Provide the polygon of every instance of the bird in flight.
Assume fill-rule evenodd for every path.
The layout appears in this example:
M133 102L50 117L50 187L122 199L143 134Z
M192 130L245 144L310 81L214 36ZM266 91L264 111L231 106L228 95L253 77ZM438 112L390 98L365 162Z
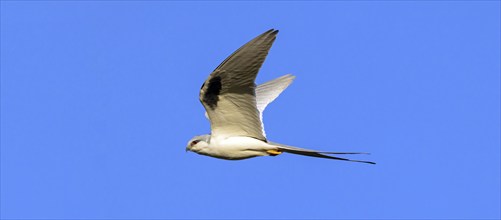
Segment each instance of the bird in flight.
M374 164L375 162L354 160L333 156L340 154L365 154L367 153L344 152L326 152L294 147L269 141L266 137L262 120L262 114L267 105L277 98L291 83L295 77L289 74L256 86L255 81L257 74L265 59L277 35L278 30L271 29L253 39L234 52L221 63L210 75L201 88L199 98L206 111L206 115L210 121L211 129L211 134L202 135L193 137L187 144L186 151L191 151L199 154L227 160L237 160L251 158L259 156L277 156L284 152L306 156Z

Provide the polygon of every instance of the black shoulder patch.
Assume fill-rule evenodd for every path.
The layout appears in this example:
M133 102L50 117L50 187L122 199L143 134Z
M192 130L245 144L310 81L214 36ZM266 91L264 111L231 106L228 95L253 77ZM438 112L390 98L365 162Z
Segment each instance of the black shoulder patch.
M213 111L217 105L218 100L219 102L219 97L218 97L222 88L221 80L221 76L215 76L209 80L209 83L207 89L204 94L203 100L204 104L205 102Z

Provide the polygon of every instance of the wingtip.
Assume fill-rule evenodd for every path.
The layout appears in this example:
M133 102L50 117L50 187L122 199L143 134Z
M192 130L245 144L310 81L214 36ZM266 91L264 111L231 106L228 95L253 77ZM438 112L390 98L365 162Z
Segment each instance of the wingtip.
M270 33L275 35L278 34L279 30L272 28L270 29L264 33L266 34Z
M289 73L289 74L284 75L278 78L279 79L288 79L292 81L296 78L296 76Z

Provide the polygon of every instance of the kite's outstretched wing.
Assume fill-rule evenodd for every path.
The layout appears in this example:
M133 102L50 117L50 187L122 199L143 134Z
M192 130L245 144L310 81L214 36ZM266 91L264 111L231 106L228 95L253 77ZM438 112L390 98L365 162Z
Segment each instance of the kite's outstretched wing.
M261 125L263 130L262 131L266 137L265 129L264 131L263 113L268 104L275 100L292 82L296 77L290 74L288 74L270 81L264 83L257 86L256 91L256 96L257 108L259 112L260 119L262 123Z
M211 123L211 138L238 136L247 136L266 141L261 124L260 115L256 102L256 90L255 79L259 70L265 59L276 37L278 30L271 29L255 38L241 47L222 62L210 75L201 88L200 95L200 99L206 111Z

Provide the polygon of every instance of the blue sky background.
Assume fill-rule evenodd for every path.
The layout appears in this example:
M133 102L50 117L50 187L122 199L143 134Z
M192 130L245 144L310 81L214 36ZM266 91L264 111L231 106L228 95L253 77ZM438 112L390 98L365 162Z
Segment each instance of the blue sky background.
M77 1L1 1L1 218L347 218L500 218L500 1L355 2L249 2ZM241 161L225 161L184 152L186 144L192 136L211 132L198 97L199 88L210 72L231 53L249 40L270 28L280 29L280 33L258 77L258 84L291 72L298 78L264 113L268 139L300 147L337 151L366 151L372 153L351 158L377 161L377 166L288 155L258 158Z

